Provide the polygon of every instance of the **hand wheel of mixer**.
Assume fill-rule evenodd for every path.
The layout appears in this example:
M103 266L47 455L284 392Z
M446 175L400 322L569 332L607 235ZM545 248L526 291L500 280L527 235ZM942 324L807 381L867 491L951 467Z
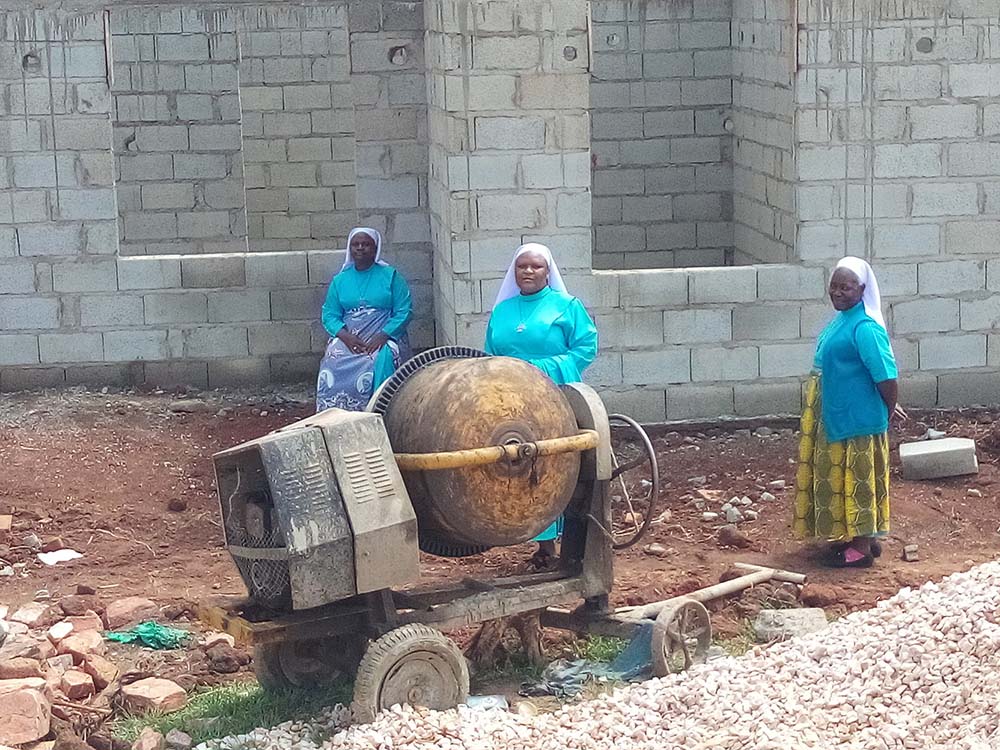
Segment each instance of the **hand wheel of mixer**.
M618 550L633 546L644 536L658 509L659 495L659 478L656 452L645 430L632 418L619 414L612 414L607 418L612 426L623 426L636 435L634 440L617 440L612 455L611 514L612 548Z
M262 644L255 647L253 655L254 672L261 686L268 690L280 691L298 688L308 688L331 683L342 677L352 675L360 661L365 642L358 636L345 635L340 637L293 640Z
M692 664L704 662L711 644L712 632L708 610L699 602L690 598L683 598L664 606L654 622L651 645L653 674L658 677L688 669Z
M379 712L398 704L417 705L440 710L453 708L468 698L470 683L468 667L464 656L456 644L437 630L420 624L410 624L392 630L370 644L358 668L354 688L352 711L355 722L371 722Z

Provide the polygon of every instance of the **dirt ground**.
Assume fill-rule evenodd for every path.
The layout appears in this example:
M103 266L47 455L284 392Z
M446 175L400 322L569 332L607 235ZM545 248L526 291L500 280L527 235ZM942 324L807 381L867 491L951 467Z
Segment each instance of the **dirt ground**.
M32 598L43 588L54 597L73 592L77 584L92 586L107 600L137 593L165 603L192 601L215 595L245 593L224 547L215 496L211 454L305 416L311 409L307 392L107 393L71 390L0 396L0 513L14 516L11 532L0 531L0 569L13 565L14 576L0 577L0 603L15 605ZM811 549L790 537L791 490L773 490L775 501L758 502L762 490L777 479L793 485L797 437L789 423L770 425L771 435L720 426L707 429L659 430L653 439L659 454L663 509L671 511L638 546L617 555L614 604L631 604L655 600L716 582L734 561L758 562L808 574L810 581L839 586L839 612L866 607L898 590L996 557L1000 549L1000 512L998 508L1000 431L994 432L995 411L969 410L915 414L901 434L913 439L930 427L979 440L981 472L975 477L927 483L901 481L894 466L892 493L893 530L882 558L871 570L838 571L821 568ZM732 496L751 496L760 518L740 526L753 542L748 549L721 548L715 536L718 523L704 522L701 515ZM506 570L526 559L530 547L503 549L456 562L426 557L424 571L431 578ZM51 547L66 546L82 553L83 558L51 567L42 564L22 540L31 533ZM712 617L717 631L739 630L738 615L722 611ZM920 562L903 562L899 557L904 544L919 544ZM721 499L704 507L697 489ZM650 542L663 545L657 556L644 551Z

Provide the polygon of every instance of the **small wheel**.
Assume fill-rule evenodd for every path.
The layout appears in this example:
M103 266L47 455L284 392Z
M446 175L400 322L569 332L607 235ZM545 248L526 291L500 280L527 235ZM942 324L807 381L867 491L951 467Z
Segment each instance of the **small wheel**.
M255 646L253 658L254 671L260 685L267 690L283 690L314 687L332 682L343 675L352 673L360 658L363 645L356 637L346 636L318 639L296 640Z
M656 452L647 434L636 421L625 415L613 414L608 417L610 423L625 426L637 435L638 445L630 443L620 444L618 450L612 452L613 469L612 480L617 491L611 501L611 532L613 549L620 550L633 546L644 536L658 508L659 496L659 476ZM642 488L638 494L633 494L637 488Z
M398 704L417 705L439 710L453 708L467 699L470 685L468 666L462 653L455 643L438 631L424 625L412 624L394 629L369 645L363 657L356 676L352 711L355 722L364 723L372 721L379 712Z
M692 664L704 662L711 644L712 632L708 610L698 601L688 598L667 606L661 610L654 623L652 637L652 660L654 676L659 677L688 669Z

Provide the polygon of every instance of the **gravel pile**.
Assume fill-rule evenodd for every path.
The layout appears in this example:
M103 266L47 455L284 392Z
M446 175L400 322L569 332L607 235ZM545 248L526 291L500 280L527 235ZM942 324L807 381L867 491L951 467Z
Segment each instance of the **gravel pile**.
M916 590L905 589L873 609L844 617L826 630L767 648L758 648L743 657L718 660L685 673L623 689L601 699L567 707L554 714L526 717L500 711L482 712L463 708L445 713L398 707L369 725L352 727L329 738L323 750L599 750L663 750L670 748L779 750L809 748L984 750L1000 747L1000 679L996 678L1000 667L1000 563L990 563ZM222 744L210 749L233 750L239 746Z

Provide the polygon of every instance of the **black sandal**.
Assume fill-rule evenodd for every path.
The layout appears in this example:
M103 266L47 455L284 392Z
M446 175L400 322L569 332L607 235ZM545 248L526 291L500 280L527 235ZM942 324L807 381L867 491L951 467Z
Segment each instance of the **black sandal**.
M873 538L870 543L871 554L873 558L877 558L881 557L882 553L882 545L880 541Z
M825 563L828 567L839 568L871 568L874 564L874 556L871 554L865 555L858 559L853 561L847 561L846 556L846 549L834 553L827 558Z

